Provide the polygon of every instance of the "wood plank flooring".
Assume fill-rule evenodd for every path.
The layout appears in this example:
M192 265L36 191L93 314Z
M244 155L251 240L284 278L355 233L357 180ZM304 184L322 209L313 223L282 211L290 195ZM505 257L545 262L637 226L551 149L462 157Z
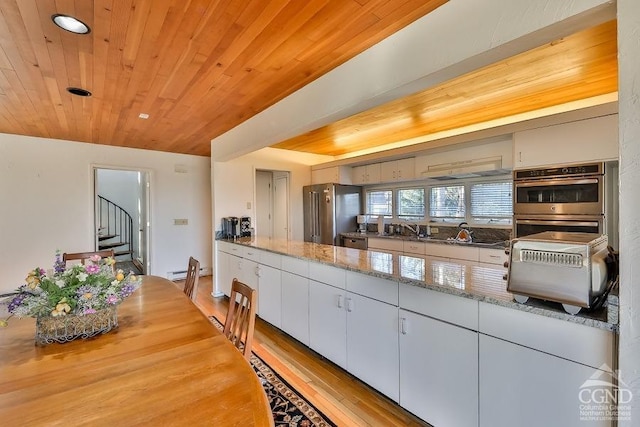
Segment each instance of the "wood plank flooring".
M348 373L281 331L258 318L256 322L253 346L253 351L275 369L288 382L299 391L314 405L340 426L430 426ZM227 297L217 298L212 297L212 276L200 277L196 301L197 307L207 316L213 315L223 322L228 308L228 301ZM182 288L184 282L176 282L176 286Z

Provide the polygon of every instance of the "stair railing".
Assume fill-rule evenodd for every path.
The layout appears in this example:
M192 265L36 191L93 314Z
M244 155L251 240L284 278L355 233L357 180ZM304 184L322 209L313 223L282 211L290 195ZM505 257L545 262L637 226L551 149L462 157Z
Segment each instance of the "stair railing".
M115 255L128 253L133 260L134 247L133 249L133 221L131 215L124 209L120 206L102 196L98 195L98 222L100 229L105 230L103 235L112 236L112 238L118 237L120 240L115 243L105 243L105 247L114 248ZM126 246L126 251L121 247ZM100 233L97 238L100 239ZM101 246L99 241L97 245ZM120 247L120 250L115 249Z

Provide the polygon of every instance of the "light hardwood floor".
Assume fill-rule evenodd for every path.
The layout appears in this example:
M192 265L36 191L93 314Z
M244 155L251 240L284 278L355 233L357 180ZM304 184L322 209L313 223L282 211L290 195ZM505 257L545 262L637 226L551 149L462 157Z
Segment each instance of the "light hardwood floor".
M257 318L253 346L253 351L270 365L288 382L299 391L315 406L339 426L430 426L428 424L406 411L393 402L299 342L266 322ZM226 297L216 298L212 297L212 276L200 277L195 305L207 316L213 315L223 322L228 308L228 301ZM185 282L176 282L176 286L181 288Z

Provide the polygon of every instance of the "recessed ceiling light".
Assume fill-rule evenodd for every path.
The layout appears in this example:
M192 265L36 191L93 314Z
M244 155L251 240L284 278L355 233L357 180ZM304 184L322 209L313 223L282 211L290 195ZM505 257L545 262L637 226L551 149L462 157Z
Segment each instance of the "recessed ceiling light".
M68 87L66 90L70 93L74 95L85 97L88 97L92 95L91 92L88 91L84 89L73 87Z
M145 113L140 113L139 116L139 118L143 119L147 119L149 118L149 114Z
M54 23L61 28L67 31L78 34L87 34L91 31L88 25L77 19L71 16L59 14L54 14L51 18Z

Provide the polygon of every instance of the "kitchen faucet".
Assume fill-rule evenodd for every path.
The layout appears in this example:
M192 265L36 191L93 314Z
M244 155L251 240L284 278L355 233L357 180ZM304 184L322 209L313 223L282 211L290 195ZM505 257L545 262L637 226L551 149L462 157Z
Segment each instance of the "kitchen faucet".
M403 227L407 228L417 236L419 236L419 232L420 228L418 224L415 225L415 229L410 226L410 225L406 223L402 223Z

